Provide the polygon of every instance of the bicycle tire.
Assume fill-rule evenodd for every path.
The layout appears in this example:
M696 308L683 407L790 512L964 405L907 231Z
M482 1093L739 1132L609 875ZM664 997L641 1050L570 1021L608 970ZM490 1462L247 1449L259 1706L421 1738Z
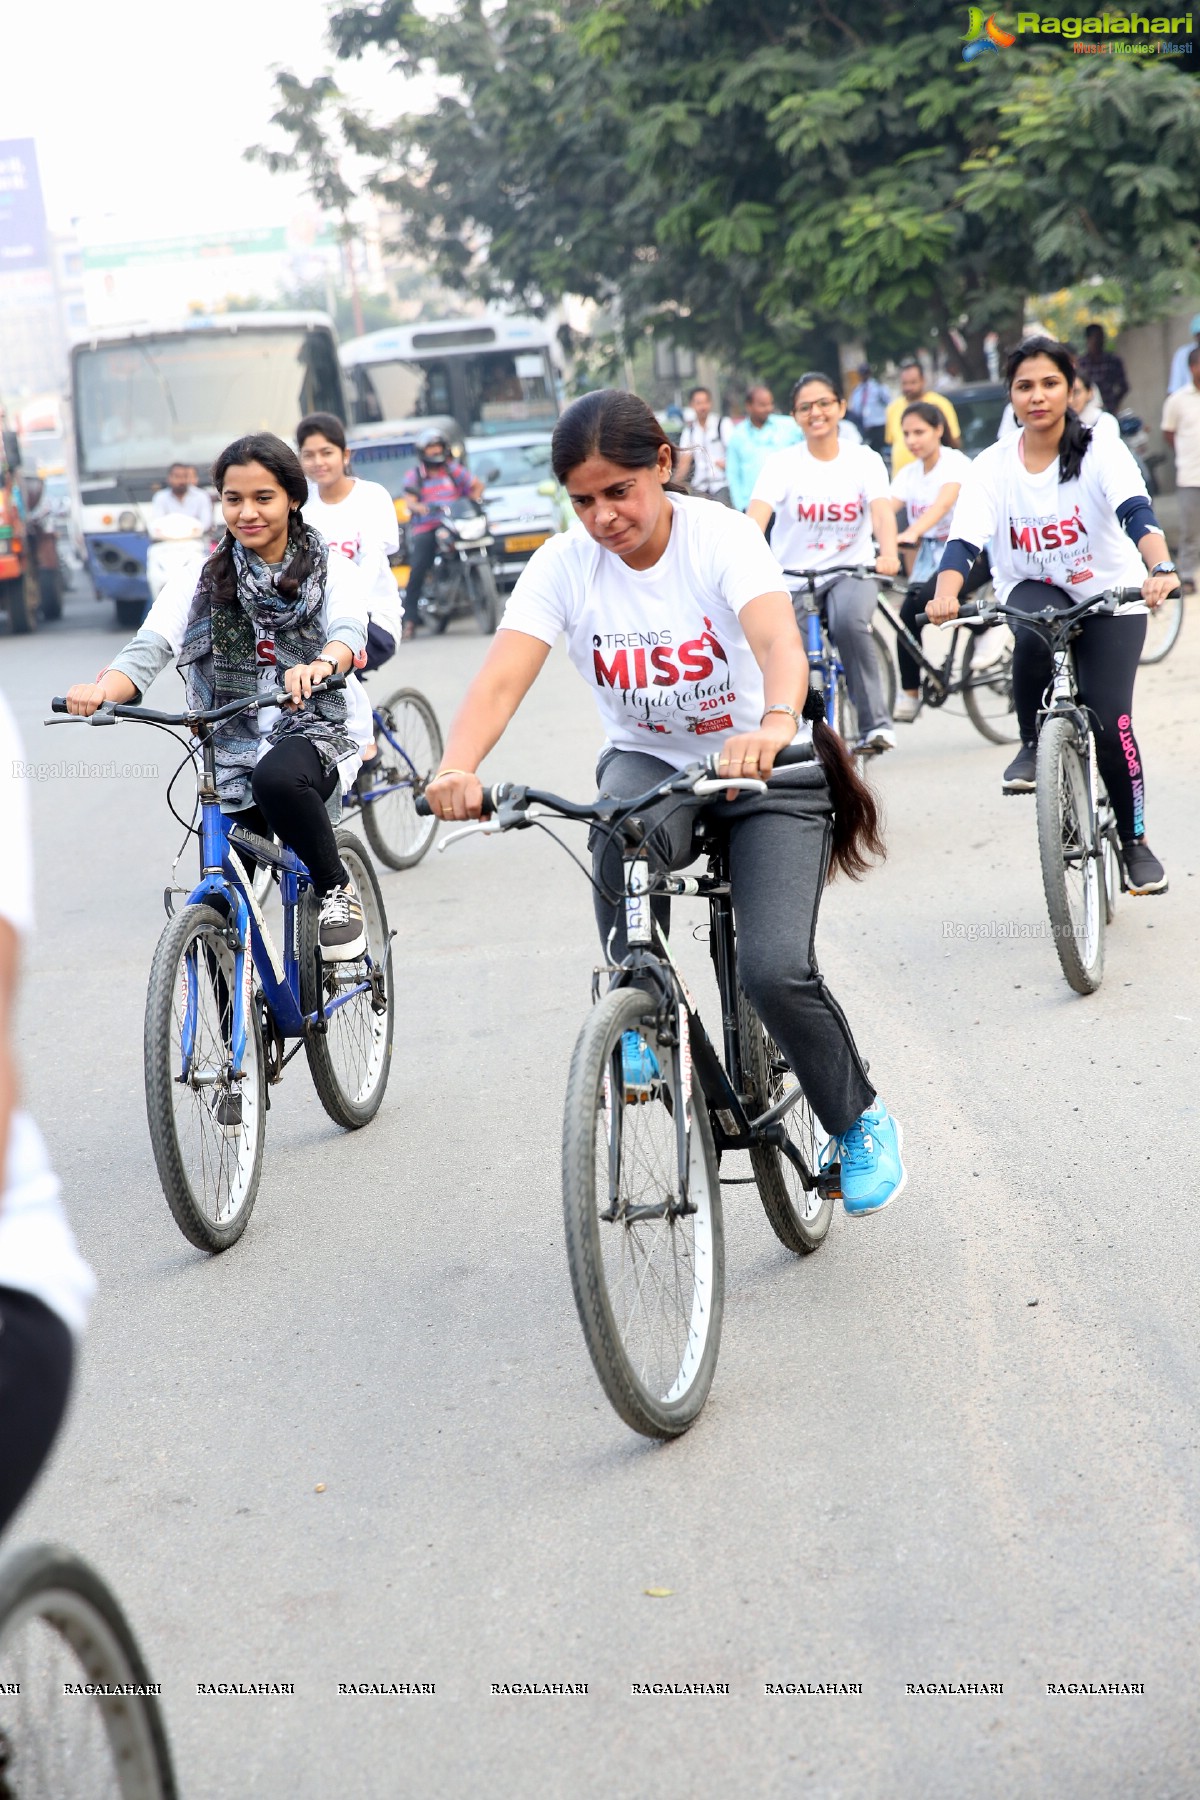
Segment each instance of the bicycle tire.
M24 575L0 581L0 610L7 610L10 635L28 635L33 629L33 617L29 606Z
M481 631L487 635L492 635L496 630L500 614L500 599L494 573L488 561L484 560L470 565L466 573L473 613Z
M885 694L887 718L891 721L895 710L897 685L895 664L886 640L877 626L872 625L871 634ZM856 743L861 735L856 708L850 696L843 667L839 672L837 688L837 717L839 733L848 746Z
M0 1800L98 1800L105 1795L119 1795L122 1800L176 1800L177 1791L165 1721L155 1693L65 1694L64 1683L142 1690L154 1688L143 1655L119 1601L95 1571L72 1553L55 1545L35 1544L16 1553L0 1564Z
M386 782L393 776L400 785L377 800L364 801L361 808L365 835L375 855L390 868L399 871L413 867L426 855L435 838L439 823L437 817L421 818L416 814L414 803L440 765L443 752L442 733L434 709L426 697L414 688L401 688L378 708L416 767L416 776L397 754L379 725L374 726L379 755L365 768L378 772Z
M724 1304L724 1241L720 1189L707 1106L698 1084L694 1086L689 1147L689 1195L697 1209L691 1215L637 1219L606 1217L614 1056L619 1064L622 1031L637 1028L653 1038L654 1000L641 990L626 988L607 993L594 1007L576 1041L567 1083L563 1132L563 1205L567 1252L575 1301L589 1355L608 1400L625 1423L643 1435L663 1439L680 1436L695 1421L707 1397L717 1362ZM622 1151L631 1132L637 1149L619 1157L623 1191L626 1169L646 1171L655 1133L669 1146L662 1160L669 1193L677 1191L678 1163L674 1117L660 1095L639 1106L622 1103L618 1119ZM657 1297L666 1317L652 1321L649 1308ZM658 1054L666 1076L665 1059L679 1054L659 1047ZM647 1281L651 1266L661 1270L660 1283Z
M780 1243L798 1255L813 1254L826 1239L834 1212L833 1193L815 1188L806 1191L794 1164L774 1145L763 1144L749 1150L750 1161L766 1216ZM778 1102L797 1080L743 991L738 989L738 1027L747 1092L747 1110L752 1118ZM785 1116L785 1126L815 1176L818 1167L820 1131L810 1104L804 1097Z
M266 1077L258 1006L248 1006L245 1074L240 1086L242 1113L240 1130L228 1130L217 1122L214 1110L222 1092L230 1092L219 1076L188 1085L176 1078L182 1067L180 1001L187 1002L187 958L189 947L205 937L204 972L197 976L196 1007L206 1011L196 1039L197 1054L215 1064L200 1071L207 1078L214 1076L218 1032L221 1068L229 1062L228 1022L219 1017L225 1005L214 971L214 962L226 987L232 985L234 953L226 938L226 921L213 907L190 905L168 922L156 949L148 985L144 1032L144 1067L148 1125L159 1178L171 1213L184 1236L196 1247L215 1253L229 1248L243 1233L256 1200L262 1165L266 1115ZM211 1107L204 1097L211 1088L214 1098Z
M386 1090L391 1064L395 1003L393 967L387 916L378 880L364 847L353 834L341 828L335 833L339 855L355 886L362 905L371 962L383 972L386 1011L376 1013L370 994L357 995L328 1016L325 1031L308 1030L304 1041L309 1068L320 1102L331 1119L347 1130L361 1129L376 1116ZM363 962L322 964L318 948L319 906L313 888L305 886L296 912L301 1003L305 1015L321 1010L343 982L356 983L363 978Z
M63 607L61 574L57 568L38 570L39 603L39 614L43 622L55 622L62 618Z
M991 743L1006 744L1018 741L1020 734L1016 719L1012 676L1013 640L1011 631L1004 627L1004 635L999 647L986 663L982 661L990 633L966 632L961 661L962 696L967 715L979 733ZM984 694L1006 702L1006 712L1000 713L998 705L990 714L985 705ZM972 685L986 671L989 678L984 686ZM998 721L1002 718L1007 721L1006 726Z
M1145 642L1138 662L1142 665L1153 665L1163 661L1173 648L1180 635L1184 614L1184 597L1181 591L1165 601L1148 616Z
M1079 752L1072 720L1053 716L1045 721L1038 739L1036 785L1038 838L1044 891L1057 953L1065 978L1074 991L1085 995L1094 992L1102 981L1104 963L1106 911L1100 858L1094 854L1094 819L1091 808L1087 772Z

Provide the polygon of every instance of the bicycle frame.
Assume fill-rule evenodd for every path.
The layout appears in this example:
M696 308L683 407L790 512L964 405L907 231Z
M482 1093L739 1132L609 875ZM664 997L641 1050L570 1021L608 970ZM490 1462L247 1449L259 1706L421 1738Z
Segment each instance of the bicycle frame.
M411 781L401 780L381 783L364 791L356 787L345 799L344 811L360 810L401 789L415 784L420 778L415 764L378 709L372 708L373 722L377 733L381 733L389 745L403 760L411 774Z

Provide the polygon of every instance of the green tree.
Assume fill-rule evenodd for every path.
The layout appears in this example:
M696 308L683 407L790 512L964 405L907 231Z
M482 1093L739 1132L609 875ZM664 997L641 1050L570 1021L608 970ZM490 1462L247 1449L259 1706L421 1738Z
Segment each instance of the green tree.
M435 102L380 133L342 108L336 124L347 140L384 146L373 184L406 214L413 241L448 285L538 308L570 292L609 304L627 341L647 327L782 381L816 342L866 338L875 357L935 340L980 375L986 331L1017 332L1026 295L1097 276L1122 278L1131 317L1151 313L1199 266L1200 192L1194 178L1200 92L1175 66L1149 59L1074 56L1059 42L1023 39L1012 49L963 63L959 18L923 30L888 0L560 0L458 0L425 14L410 0L357 0L332 14L332 43L344 59L377 45L401 74L436 77ZM285 104L275 122L292 132Z

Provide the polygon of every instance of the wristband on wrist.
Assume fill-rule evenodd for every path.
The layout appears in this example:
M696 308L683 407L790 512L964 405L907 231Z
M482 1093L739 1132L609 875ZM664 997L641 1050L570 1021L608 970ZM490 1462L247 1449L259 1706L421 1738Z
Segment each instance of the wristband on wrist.
M459 768L450 767L439 769L431 781L436 781L445 776L452 775L458 775L469 779L475 772Z

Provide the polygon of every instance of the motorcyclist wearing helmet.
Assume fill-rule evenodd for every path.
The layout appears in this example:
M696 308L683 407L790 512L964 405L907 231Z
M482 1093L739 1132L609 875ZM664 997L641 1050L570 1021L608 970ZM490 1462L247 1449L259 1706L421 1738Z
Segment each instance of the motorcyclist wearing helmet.
M418 622L418 605L424 582L435 559L437 546L436 533L439 520L437 509L459 498L481 499L485 485L452 456L445 435L438 427L425 428L418 439L419 460L405 477L405 492L412 518L409 528L411 553L409 579L404 598L402 636L409 640L415 635Z

